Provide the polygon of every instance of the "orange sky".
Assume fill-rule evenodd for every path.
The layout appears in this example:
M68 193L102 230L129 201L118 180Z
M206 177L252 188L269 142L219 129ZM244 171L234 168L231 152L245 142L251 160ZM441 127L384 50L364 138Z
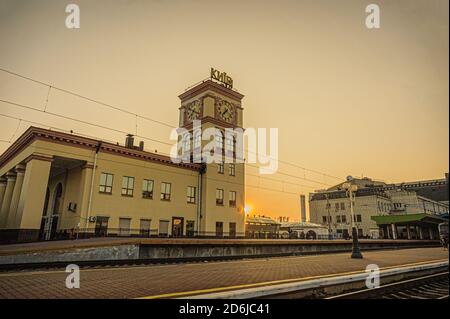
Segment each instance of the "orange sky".
M244 95L244 127L279 127L279 159L343 178L348 175L367 176L390 182L443 177L448 170L449 121L448 90L448 1L413 0L377 1L381 8L381 29L371 31L365 27L365 6L373 1L312 0L308 1L200 1L175 0L169 1L32 1L0 0L0 67L37 79L177 126L179 101L177 97L188 86L207 77L211 65L233 77L235 87ZM256 212L273 216L284 215L299 218L299 193L306 194L325 185L277 174L269 178L288 181L290 185L248 175L247 183L261 188L247 187L246 197ZM53 90L46 108L51 111L134 133L134 118ZM26 104L40 109L44 107L48 88L0 72L0 98ZM122 142L123 135L0 103L0 113ZM1 117L0 139L16 138L30 124ZM81 11L81 28L75 31L65 28L65 6L70 3L79 3ZM339 181L280 163L279 171L328 184ZM140 134L168 141L169 129L150 122L138 123ZM167 147L146 142L147 149L165 152ZM8 143L0 143L0 152L7 148ZM254 168L247 168L251 174L258 174ZM267 191L260 188L276 189L280 192Z

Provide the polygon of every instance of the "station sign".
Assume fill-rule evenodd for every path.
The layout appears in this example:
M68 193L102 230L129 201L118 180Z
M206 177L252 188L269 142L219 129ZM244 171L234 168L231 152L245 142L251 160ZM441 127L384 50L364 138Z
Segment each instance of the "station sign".
M217 80L218 81L225 85L225 87L230 88L230 90L233 86L233 82L232 78L225 73L226 72L221 72L213 68L211 68L211 79Z

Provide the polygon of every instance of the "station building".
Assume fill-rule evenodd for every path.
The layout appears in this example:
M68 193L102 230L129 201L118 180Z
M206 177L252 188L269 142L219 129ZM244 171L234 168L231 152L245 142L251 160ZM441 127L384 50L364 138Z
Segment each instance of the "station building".
M355 225L358 230L358 236L366 238L415 239L438 239L438 224L448 220L449 207L448 202L448 175L443 179L394 184L388 184L368 178L354 179L350 183L357 185L358 189L355 195L354 207ZM333 187L310 194L310 217L312 222L319 223L330 228L335 237L347 238L351 233L351 218L349 196L341 183Z
M125 144L107 142L74 134L30 126L0 157L0 242L20 242L80 237L105 236L121 236L216 237L244 237L244 163L176 163L168 156L145 151L143 145L136 146L132 136L128 136ZM222 132L226 128L242 128L243 123L242 94L227 86L208 79L188 89L179 96L181 100L179 126L193 132L192 120L201 120L202 128L215 127ZM184 142L185 151L203 147L208 142L193 136ZM215 143L233 143L221 137L215 136Z

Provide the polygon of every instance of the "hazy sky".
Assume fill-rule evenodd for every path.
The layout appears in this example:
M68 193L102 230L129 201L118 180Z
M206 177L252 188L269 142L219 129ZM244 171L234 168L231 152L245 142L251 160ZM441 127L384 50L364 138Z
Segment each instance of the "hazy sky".
M244 95L244 127L279 127L279 159L340 177L364 175L388 182L394 182L443 177L448 170L449 135L448 64L448 0L344 1L326 0L296 1L186 1L137 1L74 1L0 0L0 67L91 97L176 126L178 122L179 95L187 87L209 76L210 66L225 71L233 77L235 87ZM247 177L247 184L286 192L273 192L248 186L245 196L256 212L273 216L284 215L299 218L299 198L291 193L308 193L325 185L277 174L268 177L302 185L286 184L252 176ZM131 132L135 130L134 118L54 90L49 95L47 110ZM49 88L0 72L0 98L44 109ZM23 110L0 102L0 113L121 142L123 135L28 110ZM30 125L0 116L0 139L13 140ZM139 134L169 142L169 128L143 121L138 123ZM375 2L381 7L381 28L368 30L365 25L365 6ZM81 29L65 28L65 6L70 3L79 4L81 11ZM280 172L332 184L340 181L281 164ZM146 141L147 150L168 151L166 146ZM10 145L1 141L0 153ZM257 169L248 168L248 173L257 174Z

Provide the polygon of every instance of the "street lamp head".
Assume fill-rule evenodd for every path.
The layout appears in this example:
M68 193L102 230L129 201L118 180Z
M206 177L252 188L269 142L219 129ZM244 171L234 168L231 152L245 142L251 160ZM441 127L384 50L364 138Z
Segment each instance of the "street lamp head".
M347 176L346 180L349 182L353 180L353 177L349 175L350 176Z

